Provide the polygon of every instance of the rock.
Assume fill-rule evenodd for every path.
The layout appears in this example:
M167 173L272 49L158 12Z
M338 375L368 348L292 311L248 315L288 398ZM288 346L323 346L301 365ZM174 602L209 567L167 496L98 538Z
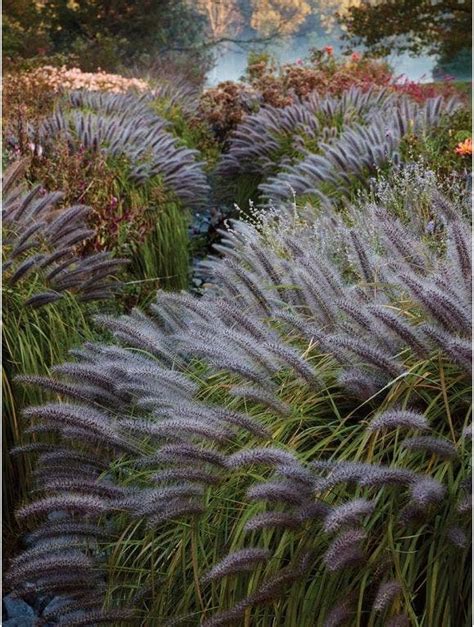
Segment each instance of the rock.
M3 627L34 627L36 624L36 619L33 615L29 617L18 617L10 619L6 621L2 622Z
M12 595L7 595L3 600L4 606L8 619L27 618L33 619L35 615L33 608L28 605L22 598L16 597Z
M55 596L48 604L47 604L43 611L43 615L47 618L49 618L49 614L61 608L61 606L65 604L68 600L64 597Z
M33 603L30 603L35 611L36 614L40 615L44 609L49 603L52 599L53 597L49 595L44 596L36 595L36 596L33 601Z

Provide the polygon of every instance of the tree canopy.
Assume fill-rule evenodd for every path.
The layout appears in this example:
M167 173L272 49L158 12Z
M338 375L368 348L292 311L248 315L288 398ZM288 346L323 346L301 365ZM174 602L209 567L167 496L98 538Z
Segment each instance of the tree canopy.
M95 47L109 53L111 65L121 62L128 64L136 62L142 54L153 57L175 46L190 46L201 40L205 26L205 19L186 0L142 0L135 2L123 0L4 0L2 10L4 25L4 36L3 51L5 55L17 55L28 57L43 53L88 52Z
M396 50L400 52L408 51L415 54L423 52L453 58L464 49L471 47L471 22L472 0L380 0L376 2L363 2L356 6L349 7L344 15L340 18L347 30L348 36L353 43L366 45L375 54L385 55Z

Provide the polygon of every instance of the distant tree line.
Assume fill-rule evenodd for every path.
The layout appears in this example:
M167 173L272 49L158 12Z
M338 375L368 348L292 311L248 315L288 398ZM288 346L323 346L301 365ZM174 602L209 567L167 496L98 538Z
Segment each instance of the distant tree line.
M84 70L100 68L108 70L123 68L159 70L180 65L189 69L189 53L193 58L192 69L202 76L212 64L213 50L222 43L233 42L245 46L272 41L280 37L304 36L309 33L321 33L338 25L345 31L349 46L362 45L375 54L383 55L393 51L426 52L437 55L440 70L459 75L461 65L470 76L471 22L472 0L143 0L132 2L128 0L3 0L3 59L27 59L38 56L74 55Z

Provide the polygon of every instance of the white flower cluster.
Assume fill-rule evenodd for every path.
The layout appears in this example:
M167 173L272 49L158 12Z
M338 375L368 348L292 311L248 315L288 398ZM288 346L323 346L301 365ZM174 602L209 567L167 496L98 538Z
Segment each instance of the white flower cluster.
M58 92L62 90L75 90L84 89L90 91L103 91L115 93L123 93L131 90L135 90L141 92L149 90L151 86L144 80L133 78L127 78L117 74L110 74L103 71L91 72L84 72L77 68L68 69L64 66L59 68L47 65L36 69L28 73L28 79L34 82L46 83L53 91Z

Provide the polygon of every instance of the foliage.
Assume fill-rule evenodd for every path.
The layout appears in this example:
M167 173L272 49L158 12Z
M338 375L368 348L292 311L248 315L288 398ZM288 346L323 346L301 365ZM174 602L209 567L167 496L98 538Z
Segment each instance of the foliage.
M254 89L243 84L236 83L232 81L226 81L213 88L205 90L200 100L199 109L201 118L209 125L219 142L225 142L229 135L244 118L247 113L254 111L258 108L259 102L259 97Z
M148 316L136 311L120 318L101 316L98 321L115 335L116 343L86 344L70 363L57 367L51 380L24 377L25 384L43 386L64 400L30 408L26 414L34 429L57 433L57 445L38 446L37 498L17 511L20 520L40 519L25 553L12 562L8 580L16 586L33 581L38 590L65 597L65 605L56 612L63 622L73 622L81 609L91 621L117 622L121 607L138 611L130 620L161 624L178 617L190 624L336 624L336 617L362 618L370 624L464 624L469 614L469 549L468 544L470 396L470 278L468 209L462 198L449 202L433 186L430 190L436 230L414 199L402 217L378 202L348 208L345 218L330 213L306 220L296 207L275 211L260 228L236 222L218 250L224 258L209 262L209 271L220 285L200 299L160 292ZM63 511L61 520L49 521L48 513Z
M69 91L83 89L89 91L100 91L116 93L125 93L130 90L139 92L150 91L150 86L146 81L103 72L89 73L83 72L76 67L68 69L65 65L55 66L43 65L22 70L17 68L4 74L3 81L3 92L2 96L3 112L3 126L7 145L10 150L16 151L16 156L25 154L28 141L26 129L28 125L35 124L40 119L52 114L61 96Z
M114 284L109 281L109 274L114 273L125 263L125 259L113 259L109 253L89 256L83 259L77 258L77 244L91 237L94 232L86 227L86 216L91 210L83 205L75 205L67 209L58 210L56 206L62 195L58 193L48 193L39 185L27 193L18 182L25 169L26 164L20 162L12 166L5 174L3 185L4 198L2 220L4 229L3 248L5 259L3 265L6 284L18 293L18 284L28 279L28 300L23 304L31 306L39 306L59 300L65 291L74 293L82 300L104 299L111 296ZM36 287L47 288L45 292L36 292Z
M129 167L128 178L138 186L158 175L162 177L164 186L182 201L184 205L198 207L205 202L209 188L202 170L202 164L197 161L197 151L179 146L167 129L167 123L154 113L150 104L153 94L149 93L140 98L131 94L106 94L99 92L76 91L68 95L67 111L58 110L52 117L42 122L38 128L32 130L31 137L47 150L54 150L54 143L61 139L66 140L73 151L82 150L101 151L112 159L125 157Z
M215 135L212 131L207 120L203 119L198 113L199 102L201 95L188 84L169 86L163 82L153 90L154 98L150 105L156 113L170 123L170 132L178 139L180 144L191 149L198 150L203 161L203 169L208 173L212 172L218 160L220 153L220 147Z
M278 106L274 99L280 91L289 99L287 103L295 102L295 97L305 97L315 90L320 94L341 95L344 91L352 86L367 90L377 85L381 87L388 85L391 81L391 73L386 63L372 60L361 55L353 55L348 59L337 59L334 55L332 48L328 46L322 50L312 49L308 65L301 63L284 65L278 75L271 67L259 65L249 65L249 77L255 77L258 87L262 91L265 102Z
M96 91L116 93L124 93L131 90L141 92L149 90L150 86L146 81L134 78L128 78L115 74L107 73L103 71L91 72L84 72L77 68L57 67L45 65L35 69L22 75L14 76L15 80L22 82L22 87L28 89L28 84L33 83L38 83L40 87L48 91L57 92L67 92L67 91L84 89L88 91Z
M276 34L288 35L297 31L311 12L311 5L305 0L259 0L254 3L255 8L251 18L251 26L263 35L267 37Z
M461 143L471 137L471 113L465 109L461 109L451 117L443 120L437 129L421 134L414 132L409 133L401 144L401 151L402 157L412 160L423 159L428 167L436 171L444 178L448 178L455 173L466 173L471 167L469 152L460 154L456 147Z
M47 32L40 26L37 3L27 0L6 0L2 4L2 32L3 36L2 45L2 51L5 56L17 56L21 55L32 56L37 54L38 50L44 50L49 44L49 40Z
M149 65L153 57L161 53L166 56L174 48L188 47L196 44L202 35L205 24L190 4L181 0L148 0L132 5L124 0L114 0L105 4L96 0L87 0L79 2L67 2L56 0L40 3L29 0L3 2L2 14L7 26L7 37L4 43L4 54L8 57L17 55L30 57L42 51L47 53L70 52L77 54L83 70L94 71L100 67L108 71L115 71L125 64L135 63ZM206 58L196 47L195 53L201 63L205 66Z
M366 185L370 176L398 164L402 155L400 147L404 137L413 133L424 140L428 134L435 135L434 128L447 126L456 110L461 108L461 103L456 99L433 98L421 106L387 89L373 89L368 91L352 88L338 97L331 96L319 97L315 93L301 102L283 107L263 106L259 112L248 116L230 137L229 146L222 156L217 171L223 183L222 190L224 197L232 196L244 210L250 200L257 202L286 200L292 192L303 196L315 206L329 205L337 199L352 197L355 191Z
M25 145L17 146L23 142L27 143L26 132L27 123L52 113L57 100L57 94L49 88L49 84L44 80L44 76L36 76L35 80L31 80L26 72L19 73L8 73L3 78L2 106L3 110L3 133L7 147L12 150L19 149L20 153L24 152Z
M432 98L440 95L446 98L455 96L463 101L468 101L465 97L465 88L463 91L463 85L445 77L442 81L434 83L420 83L416 81L412 81L406 78L397 81L394 87L398 93L405 94L417 102L424 103L427 99Z
M425 105L420 107L404 99L396 100L379 110L369 110L364 125L355 123L343 128L341 133L332 140L321 144L321 153L309 154L299 161L284 166L276 176L270 178L259 187L266 197L274 199L284 199L288 197L288 188L293 189L298 194L309 194L314 196L315 204L323 206L331 206L331 198L345 196L350 199L354 189L364 185L368 176L385 167L396 166L400 163L400 145L405 135L412 132L422 137L442 124L449 124L449 119L460 106L456 101L443 102L441 97L426 101Z
M349 8L341 18L349 34L355 43L362 43L374 52L385 56L394 50L416 52L426 51L432 54L441 54L451 58L461 51L470 48L472 1L468 0L460 2L448 0L433 1L429 0L400 0L396 2L389 0L384 0L374 3L362 3Z
M145 80L62 68L36 68L36 58L6 78L5 160L28 155L27 184L4 183L4 447L15 447L5 458L5 543L12 551L6 584L20 594L62 598L42 612L41 623L84 624L299 625L463 625L470 617L469 547L471 402L470 216L466 190L472 152L470 113L452 83L421 85L396 79L386 65L355 53L343 62L328 45L307 60L279 68L268 55L251 55L246 79L199 93L195 85L162 72L163 55ZM222 221L214 256L199 264L205 285L198 298L177 290L188 287L189 217L219 197L244 206L253 199L244 221ZM70 36L76 55L115 55L122 45L120 31L77 36L72 28L54 41L61 48ZM60 4L54 0L49 9L86 25L93 2ZM121 299L92 303L114 293L122 256L130 260ZM305 4L241 1L242 16L254 10ZM26 550L18 555L16 541L21 527ZM40 32L32 15L31 33ZM89 314L99 313L92 328Z

